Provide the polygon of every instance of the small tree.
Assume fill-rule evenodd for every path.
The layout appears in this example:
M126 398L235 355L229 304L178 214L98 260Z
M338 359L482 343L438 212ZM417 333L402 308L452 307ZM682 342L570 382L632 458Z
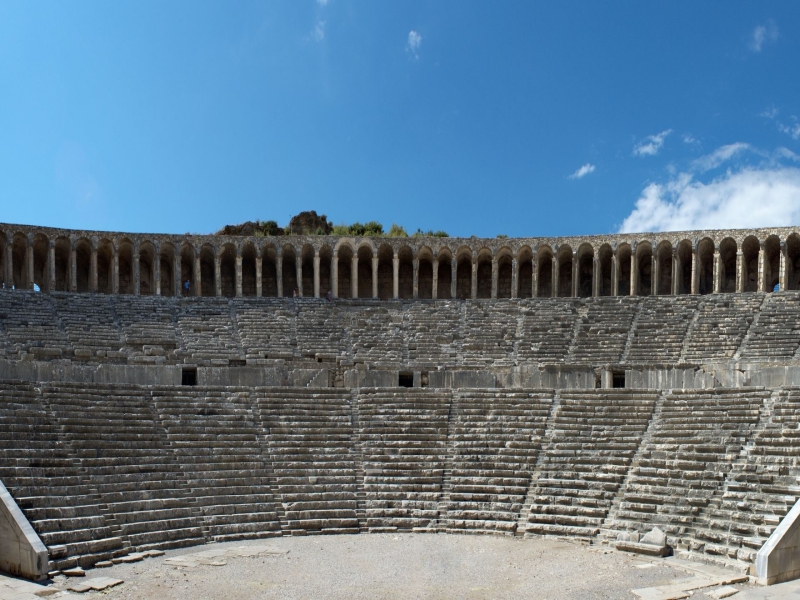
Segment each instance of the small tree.
M393 222L388 233L388 237L408 237L408 234L405 229L401 226Z

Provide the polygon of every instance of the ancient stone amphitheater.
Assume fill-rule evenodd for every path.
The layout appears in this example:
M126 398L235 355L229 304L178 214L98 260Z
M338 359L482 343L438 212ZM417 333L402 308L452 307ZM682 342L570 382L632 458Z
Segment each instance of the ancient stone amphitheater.
M0 542L0 568L35 578L144 550L267 536L405 531L569 537L612 545L659 527L674 554L754 573L767 583L797 576L800 568L796 502L800 492L800 298L800 236L795 228L547 239L260 237L137 235L0 225Z

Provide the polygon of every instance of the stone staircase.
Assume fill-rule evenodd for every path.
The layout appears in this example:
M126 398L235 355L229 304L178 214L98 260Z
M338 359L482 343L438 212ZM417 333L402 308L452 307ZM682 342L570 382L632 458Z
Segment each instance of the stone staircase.
M654 363L666 364L678 362L691 320L698 308L699 301L696 296L682 296L668 297L652 296L641 299L640 309L635 328L631 331L631 340L627 354L623 357L623 361L631 364Z
M514 348L516 339L518 307L515 302L509 302L484 301L468 301L464 303L464 316L461 335L462 343L462 365L468 367L506 367L515 365Z
M158 364L170 361L180 361L186 354L182 352L182 341L177 328L177 302L173 299L168 299L144 296L131 296L124 295L112 297L114 313L125 344L124 353L129 363L138 364Z
M726 295L706 296L700 304L696 323L685 340L684 361L691 363L702 363L717 360L730 360L738 350L751 324L765 297L757 294L741 294L739 295Z
M362 302L361 309L349 311L347 328L352 340L352 353L354 361L377 366L391 366L402 364L407 351L403 334L403 317L402 304L395 302Z
M421 368L435 369L440 365L454 365L458 363L461 347L460 320L460 303L451 301L437 301L435 302L416 302L411 304L405 314L404 327L409 363Z
M331 361L343 356L350 355L350 340L349 333L344 324L343 311L337 306L325 300L306 299L298 304L298 314L295 322L298 351L301 357Z
M74 360L102 360L113 361L125 358L121 351L125 344L115 318L112 297L100 295L90 296L79 294L54 297L56 310L67 339L73 350Z
M518 302L522 316L521 336L518 342L518 361L535 363L562 363L566 361L572 339L577 317L577 307L581 302L576 300L536 298Z
M237 326L245 359L248 360L268 358L273 359L279 358L290 359L296 355L297 345L297 334L295 326L297 312L294 305L276 299L262 300L240 298L232 301Z
M752 327L741 349L740 356L743 360L754 361L773 361L777 359L791 359L796 357L800 346L800 298L796 294L774 293L766 297L762 306L758 320Z
M622 299L617 297L600 297L586 303L586 315L579 317L577 332L568 355L567 362L596 364L619 363L626 345L633 321L639 306L639 298Z
M232 321L227 299L213 298L187 298L182 301L177 321L177 327L182 339L182 345L191 359L198 364L227 365L230 360L244 360L243 346Z

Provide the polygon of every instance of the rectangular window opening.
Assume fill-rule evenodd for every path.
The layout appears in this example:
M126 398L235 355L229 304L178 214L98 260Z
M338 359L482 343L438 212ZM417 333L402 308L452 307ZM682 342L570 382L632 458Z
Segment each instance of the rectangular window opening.
M613 380L612 378L612 388L625 388L625 371L616 371L612 373Z
M186 368L182 370L182 381L181 385L186 386L197 386L197 368Z
M399 375L398 386L402 387L413 388L413 372L400 372Z

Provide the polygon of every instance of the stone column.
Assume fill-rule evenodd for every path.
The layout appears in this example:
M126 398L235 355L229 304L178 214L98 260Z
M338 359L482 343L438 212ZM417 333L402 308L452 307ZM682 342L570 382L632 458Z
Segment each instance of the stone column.
M655 296L659 295L659 284L660 280L659 271L659 265L657 257L654 253L651 257L651 295Z
M48 249L48 291L51 292L55 291L56 287L55 260L55 246L53 242L51 242ZM117 294L117 291L113 292ZM116 256L116 249L115 254Z
M276 256L276 275L277 297L283 297L284 295L283 286L282 267L283 266L282 253L277 251Z
M533 298L537 297L538 291L538 250L532 257L531 261L532 263L532 268L531 297Z
M98 263L97 248L92 246L90 257L90 291L93 293L97 293L98 289Z
M551 284L551 297L558 297L559 273L559 266L557 256L554 252L552 257Z
M156 250L153 257L152 261L152 265L151 272L153 280L153 295L161 295L161 284L160 261L160 253Z
M637 265L635 248L632 248L631 255L630 280L630 296L636 296L638 291L639 275Z
M331 283L332 297L337 299L339 295L338 284L338 254L334 254L332 258L331 267Z
M672 295L678 296L679 292L679 282L680 278L679 269L680 267L678 254L677 247L672 247L672 274L671 289Z
M174 256L173 265L173 292L174 296L179 297L182 295L183 286L181 266L181 259L180 255L177 251Z
M779 285L780 291L785 291L787 288L786 281L787 283L787 274L786 245L785 241L780 241L779 268Z
M451 260L451 298L456 300L457 296L457 261L454 256Z
M744 289L744 283L745 275L743 270L744 264L743 256L743 252L739 249L736 256L736 293L742 293Z
M379 298L378 278L379 268L379 259L376 255L372 259L372 296L374 300Z
M13 247L11 243L6 244L3 269L4 280L6 288L10 289L13 284Z
M199 253L195 255L194 276L194 295L198 297L202 295L202 278L201 261Z
M617 251L616 249L612 252L611 271L611 288L612 286L611 295L613 296L617 296L619 291L619 279L618 264Z
M319 250L317 249L314 256L313 260L314 274L314 298L320 298L320 259Z
M112 292L115 296L119 294L119 253L116 245L112 250L112 267L111 271L112 283Z
M692 261L691 268L691 294L695 295L699 293L699 271L698 267L697 246L693 244L692 248L691 261Z
M33 246L31 240L28 240L26 247L26 269L27 289L32 290L34 289L34 259Z
M518 263L517 258L512 258L512 267L511 290L511 298L514 299L518 298Z
M718 247L715 247L713 257L713 262L712 266L713 270L713 293L716 294L720 293L720 281L721 277L720 260L720 253Z
M758 276L757 274L758 282L758 292L765 292L765 274L766 276L765 270L766 262L765 251L763 242L760 242L760 245L758 259Z
M69 280L69 289L72 293L77 291L77 272L76 251L73 245L70 249ZM134 258L134 264L136 272L138 273L138 253ZM138 285L135 292L138 295ZM11 280L13 284L13 270Z
M303 297L303 271L302 258L299 252L296 256L296 279L297 297Z
M241 297L243 293L242 272L242 262L243 260L241 254L237 250L237 255L235 261L235 293L236 297Z
M260 255L255 259L256 271L256 297L263 297L263 275L262 271L263 265L263 259Z
M137 243L133 249L133 254L132 258L133 262L133 291L134 295L140 295L140 261L139 248Z
M412 296L414 300L419 299L419 259L415 258L412 262L413 268L413 279Z
M438 277L439 263L436 256L432 260L432 269L433 273L432 286L432 299L437 299L438 295Z
M573 250L572 261L572 297L578 297L579 293L579 270L578 255L577 250Z
M497 258L493 258L491 264L492 269L491 292L491 299L497 299L498 295L498 285L499 279L498 266L498 262Z
M399 258L397 254L393 255L393 299L398 299L399 295Z
M473 300L477 298L477 254L474 250L472 255L471 270L471 297Z
M222 296L221 268L221 257L218 252L215 251L214 261L215 277L215 295L218 297Z
M351 260L351 298L358 298L358 259L357 255L354 255Z
M593 258L593 274L592 297L599 297L600 295L601 282L600 263L599 258L596 254Z

